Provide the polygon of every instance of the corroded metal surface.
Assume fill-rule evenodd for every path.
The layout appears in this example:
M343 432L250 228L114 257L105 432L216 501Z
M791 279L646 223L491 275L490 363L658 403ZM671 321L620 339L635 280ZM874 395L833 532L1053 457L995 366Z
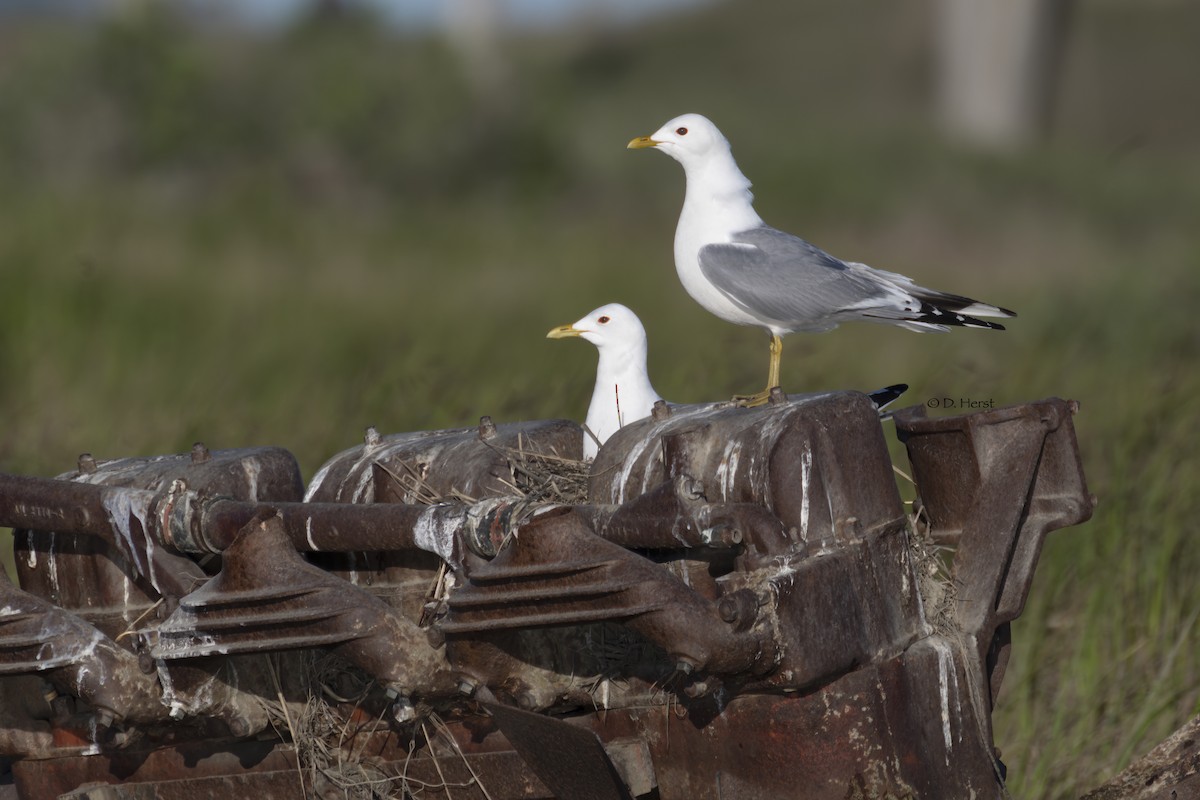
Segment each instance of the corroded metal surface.
M1046 534L1053 530L1089 520L1096 500L1088 493L1071 418L1078 409L1077 403L1056 398L964 416L928 419L920 406L896 412L897 433L908 449L924 512L929 520L934 538L956 543L952 577L957 588L954 613L959 628L971 639L978 654L978 669L990 687L990 702L995 702L1011 648L1010 624L1023 609Z
M618 432L601 448L582 494L562 501L532 500L523 461L577 458L583 433L573 422L545 421L385 436L369 431L363 444L331 459L303 492L293 457L275 448L102 462L82 457L77 472L56 480L0 475L0 523L35 529L17 534L21 588L0 584L0 700L53 684L53 692L0 710L0 752L12 759L21 797L187 797L253 793L265 798L315 796L339 785L338 765L370 766L370 779L394 794L424 786L452 798L791 798L1002 796L1003 768L994 756L989 714L1045 533L1091 514L1067 402L1052 400L956 418L925 419L918 409L897 412L897 430L910 450L924 516L937 538L958 544L951 567L958 592L951 626L930 624L919 587L927 572L913 546L875 404L863 394L845 392L781 398L754 410L723 405L667 408ZM314 668L318 653L341 666Z

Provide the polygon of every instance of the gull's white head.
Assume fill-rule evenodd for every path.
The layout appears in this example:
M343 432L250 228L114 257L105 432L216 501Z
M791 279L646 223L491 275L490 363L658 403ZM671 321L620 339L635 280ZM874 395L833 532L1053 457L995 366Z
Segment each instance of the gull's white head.
M547 334L548 338L580 337L595 345L599 353L595 384L585 423L592 435L584 437L583 454L585 459L595 457L598 447L625 424L650 416L654 403L661 399L650 383L647 371L647 338L643 325L634 312L623 305L613 303L596 309L575 323L554 328Z
M730 144L717 127L706 117L693 113L679 116L667 122L655 134L635 138L627 144L628 149L655 148L674 158L686 167L707 161L715 154L730 154Z
M573 324L559 326L548 332L547 338L557 338L580 337L594 344L602 353L606 350L621 351L646 346L646 332L640 320L634 312L624 305L612 302L594 310Z

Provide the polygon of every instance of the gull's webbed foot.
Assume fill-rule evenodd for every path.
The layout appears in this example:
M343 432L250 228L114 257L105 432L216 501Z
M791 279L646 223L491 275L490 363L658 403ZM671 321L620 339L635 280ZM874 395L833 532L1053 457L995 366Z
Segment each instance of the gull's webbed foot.
M752 408L764 405L771 399L771 388L769 387L759 392L749 395L734 395L731 399L732 404L738 407Z

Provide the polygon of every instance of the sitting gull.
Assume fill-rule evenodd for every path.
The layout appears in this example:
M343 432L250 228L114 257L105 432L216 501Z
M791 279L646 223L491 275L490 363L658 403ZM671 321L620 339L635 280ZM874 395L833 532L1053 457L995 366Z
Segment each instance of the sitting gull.
M686 114L666 122L656 133L631 140L628 149L656 148L682 163L687 185L674 243L676 270L686 291L706 310L731 323L763 327L771 336L767 387L760 393L734 398L747 406L765 403L772 387L778 386L783 336L793 332L826 332L849 320L891 324L919 332L944 332L955 326L1003 330L1003 326L976 317L1013 317L1015 312L967 298L918 286L906 276L840 260L803 239L766 225L753 208L750 181L741 173L731 153L730 144L712 122L699 114Z
M624 425L649 416L654 403L662 399L652 386L647 373L647 337L643 326L636 314L624 305L613 303L597 308L573 324L559 326L548 332L547 338L581 337L595 345L599 354L595 387L584 424L591 435L585 434L583 452L585 459L594 458L599 446Z
M662 399L650 383L647 366L648 339L642 323L635 313L624 305L614 303L597 308L575 323L556 327L547 333L547 338L581 337L596 345L599 354L595 387L586 417L583 453L585 459L594 459L599 447L620 428L651 415L655 403ZM908 388L906 384L897 384L867 393L883 417L884 409Z

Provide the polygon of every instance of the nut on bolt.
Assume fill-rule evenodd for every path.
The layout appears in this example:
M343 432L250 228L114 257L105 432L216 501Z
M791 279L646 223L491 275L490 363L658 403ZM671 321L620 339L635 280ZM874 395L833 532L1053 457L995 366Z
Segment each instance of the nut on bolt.
M494 422L490 416L485 415L480 418L478 430L480 438L486 441L497 437L497 428Z
M696 669L696 665L691 659L681 656L677 658L675 668L677 672L683 675L691 675Z
M386 686L385 695L391 703L391 711L393 719L397 722L402 723L410 721L416 717L416 709L409 696L396 686Z
M211 454L206 445L202 442L195 442L192 448L191 455L191 460L193 464L197 464L204 463L210 460Z
M721 597L717 602L717 611L721 619L728 624L733 625L735 630L740 631L746 630L753 625L757 617L758 599L752 590L743 588Z
M375 426L368 426L365 431L364 438L364 444L366 448L370 449L378 446L381 441L381 437Z
M91 453L83 453L78 458L77 469L82 474L94 474L98 468L96 460Z
M740 528L726 523L722 523L702 532L702 538L710 545L730 547L740 544L744 537Z
M400 695L392 702L392 716L395 721L399 723L406 723L416 718L417 714L416 709L410 698L406 696Z

